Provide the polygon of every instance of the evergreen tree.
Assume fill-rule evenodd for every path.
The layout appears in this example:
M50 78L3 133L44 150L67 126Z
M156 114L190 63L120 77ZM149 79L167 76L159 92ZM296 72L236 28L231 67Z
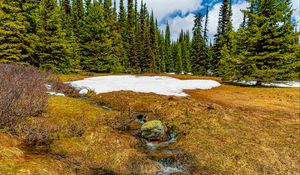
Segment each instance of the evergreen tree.
M166 64L165 59L166 61L165 48L165 42L164 38L163 33L161 30L158 35L159 37L159 41L158 39L160 57L160 72L166 72Z
M151 59L150 57L151 61L150 70L152 72L156 72L158 71L157 62L158 58L157 57L157 46L156 33L156 29L155 24L153 11L152 11L149 21L149 38L151 53Z
M138 43L139 47L138 51L139 61L139 65L141 69L141 71L143 71L145 70L147 66L146 64L147 64L145 60L146 58L145 50L147 42L146 41L146 32L145 32L147 27L146 22L146 7L142 0L141 2L141 6L139 18L139 22L138 37Z
M84 15L83 0L75 0L75 4L74 2L75 6L75 10L76 9L75 11L77 21L78 20L82 20Z
M190 54L190 49L191 51L190 44L190 40L189 31L188 31L185 33L184 34L182 30L183 36L183 38L181 42L182 56L182 70L186 73L191 72Z
M121 49L122 60L120 60L123 67L127 68L128 64L128 56L127 52L129 45L128 47L127 38L127 27L126 14L124 5L124 1L122 0L120 0L119 11L119 16L118 20L120 35L121 33L121 38L122 42Z
M205 21L204 32L203 37L206 44L208 45L208 18L209 20L208 15L209 14L208 11L209 13L208 6L206 6L206 14L205 18L206 16Z
M231 42L230 40L232 38L228 35L231 35L231 33L227 33L227 31L230 32L232 31L231 14L232 16L231 8L231 4L232 6L231 0L223 0L222 6L221 6L219 15L219 19L218 24L217 33L215 36L215 44L213 47L214 55L213 53L213 58L211 61L211 68L215 74L216 75L217 75L219 64L220 61L222 57L221 56L221 51L223 48L224 44L228 44L226 43ZM230 53L231 46L229 46L230 44L227 46L227 50L228 48Z
M224 34L225 36L225 31L230 20L230 14L231 16L230 8L231 10L230 4L228 0L223 0L222 6L221 6L219 14L219 18L217 30L217 34L215 35L216 39L216 41L217 43Z
M206 74L206 70L205 66L206 66L207 53L205 43L203 38L201 34L202 32L202 24L201 26L202 21L202 17L201 13L200 13L195 16L193 31L193 37L191 47L191 54L192 72L195 74L199 74L203 75Z
M24 23L25 18L20 7L21 5L21 1L0 0L0 10L1 8L0 15L0 62L23 61L23 60L26 55L23 55L23 51L26 46L24 44L24 36L26 32L25 21Z
M134 5L133 0L128 0L128 4L127 25L127 38L128 48L127 52L128 56L128 64L130 71L136 72L140 72L139 65L139 61L137 55L137 48L135 32L135 22Z
M115 61L112 55L112 40L110 37L110 29L104 18L104 11L100 3L94 2L92 6L89 9L88 15L85 18L83 25L83 29L81 35L81 42L82 64L81 62L83 68L90 71L105 72L109 72L113 70L113 66L115 65Z
M174 70L174 66L173 61L171 55L171 40L170 27L168 21L167 23L165 33L165 57L166 71L169 72L175 71Z
M248 42L241 42L244 44L243 49L238 49L237 54L241 56L240 64L244 64L244 70L239 73L242 79L254 79L259 81L257 82L289 79L298 77L299 73L300 63L299 57L297 57L297 50L299 49L299 45L294 42L298 35L293 30L294 27L291 19L292 15L291 0L261 0L259 1L251 1L250 9L246 13L249 18L247 26L244 36L241 40L245 40Z
M70 14L71 12L71 8L70 1L68 0L62 0L62 5L63 9L66 14Z
M60 11L56 4L55 0L42 0L37 13L37 30L38 42L36 43L35 54L35 61L33 64L37 65L43 68L50 68L57 71L64 72L69 72L71 68L71 62L68 51L68 44L66 40L66 36L65 32L62 28L62 24L60 15Z

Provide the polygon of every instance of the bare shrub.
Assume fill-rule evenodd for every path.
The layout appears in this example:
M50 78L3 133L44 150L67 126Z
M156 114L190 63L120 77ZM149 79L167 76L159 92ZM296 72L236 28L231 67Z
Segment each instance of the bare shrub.
M50 73L40 72L37 68L30 66L21 65L13 64L0 64L0 126L12 127L20 119L27 116L35 116L40 114L45 108L47 103L48 97L46 93L45 84L50 76Z
M50 123L45 120L45 118L37 118L34 120L32 120L24 124L21 128L22 129L21 132L24 138L24 142L28 145L35 146L39 146L43 145L44 146L48 146L52 143L54 139L58 139L55 137L59 137L55 134L60 128L61 130L61 126L55 125Z

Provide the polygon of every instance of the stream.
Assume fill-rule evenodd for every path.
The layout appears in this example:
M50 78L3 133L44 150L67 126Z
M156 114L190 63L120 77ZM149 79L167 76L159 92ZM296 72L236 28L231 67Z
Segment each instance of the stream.
M190 173L186 171L188 169L175 157L179 157L176 155L181 152L177 150L171 149L169 146L177 142L177 136L173 128L167 128L167 139L163 141L149 141L143 138L138 134L140 129L137 129L133 132L127 131L132 135L136 137L141 143L141 149L150 159L158 162L162 168L163 171L155 174L156 175L170 175L175 173L178 174L185 174L189 175ZM92 104L102 108L102 109L110 111L120 111L112 108L108 103L101 101L96 100L85 95L78 97L79 99L85 100L92 103ZM148 121L145 119L148 117L144 114L148 112L140 111L130 116L133 118L130 122L135 122L141 125ZM113 175L112 173L102 172L104 173L98 172L97 175Z
M171 145L177 142L177 136L173 128L168 128L167 133L167 140L163 141L149 141L141 137L138 133L138 131L133 132L129 132L132 133L130 134L138 138L142 144L144 148L145 148L143 152L147 154L151 159L157 161L161 166L163 170L163 172L159 172L155 175L170 175L174 173L182 173L187 174L189 173L184 173L185 169L182 163L181 163L177 160L176 159L176 154L180 152L178 151L170 148L170 144ZM146 117L146 115L142 114L135 114L131 115L136 119L132 121L138 123L143 124L147 122ZM103 110L104 109L114 110L111 108L106 106L102 106Z
M177 142L177 136L173 128L168 128L167 135L167 140L163 141L149 141L143 138L138 134L139 130L130 131L126 131L128 132L132 135L136 137L141 143L143 148L141 150L146 154L153 160L158 162L161 166L163 170L163 172L159 172L155 175L170 175L175 173L186 174L190 174L187 172L185 172L185 168L183 164L177 160L176 159L176 155L180 152L177 150L171 149L170 146L171 145ZM89 101L105 110L112 111L120 111L116 109L114 109L108 104L109 103L96 101L86 96L80 98ZM130 122L135 122L142 125L143 124L147 122L147 118L146 114L143 114L142 111L138 111L142 113L134 113L130 116L134 119Z

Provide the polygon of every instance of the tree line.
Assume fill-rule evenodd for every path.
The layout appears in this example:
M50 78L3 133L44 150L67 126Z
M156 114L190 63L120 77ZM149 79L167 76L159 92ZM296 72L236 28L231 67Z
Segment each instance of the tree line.
M299 58L300 54L298 39L299 34L295 29L295 25L292 21L292 10L290 0L248 0L250 5L244 12L244 20L237 32L233 30L231 17L232 17L231 0L223 0L220 10L217 33L213 44L208 42L208 6L205 15L199 13L195 14L194 25L191 35L188 31L181 31L176 41L171 39L170 28L168 22L164 31L159 29L157 20L152 12L148 10L146 4L141 1L139 7L137 0L128 0L126 8L123 0L118 5L118 9L115 1L108 0L0 0L0 62L15 62L33 65L45 69L52 69L58 72L67 73L77 69L89 71L104 72L124 72L131 73L154 72L171 72L221 76L228 80L239 79L255 79L261 81L268 81L282 79L292 79L298 77L300 64Z

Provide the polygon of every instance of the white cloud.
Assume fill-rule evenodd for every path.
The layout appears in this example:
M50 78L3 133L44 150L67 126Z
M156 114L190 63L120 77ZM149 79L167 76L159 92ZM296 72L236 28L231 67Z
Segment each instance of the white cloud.
M293 17L298 21L298 25L297 23L298 27L298 31L300 31L300 1L298 0L293 0L292 3L292 7L294 10Z
M217 3L219 4L215 4L209 13L209 20L208 27L209 31L208 36L209 34L210 39L213 39L213 36L216 34L217 30L219 14L220 6L221 8L221 3ZM243 13L240 11L246 9L248 5L247 2L239 2L241 3L233 4L232 7L232 22L234 30L237 30L242 22L243 20Z
M188 16L184 17L177 16L174 18L173 19L169 18L168 19L170 27L171 37L172 40L176 40L179 35L180 31L183 30L184 32L188 30L191 32L191 30L193 28L194 22L193 24L194 16L193 14L189 14ZM165 30L166 26L166 24L164 24L159 27L163 30ZM191 33L190 32L190 37L191 35Z
M177 38L182 28L185 32L187 30L191 30L193 26L194 15L192 14L190 12L200 9L205 8L199 5L205 0L144 0L144 3L146 3L149 10L153 9L155 16L159 21L165 18L168 19L170 26L171 30L172 40ZM209 21L208 26L209 32L208 34L211 40L216 32L217 28L219 15L219 10L222 3L217 3L210 9L209 16ZM248 3L243 0L238 0L237 3L233 4L232 7L233 14L232 19L233 26L236 31L241 23L243 19L243 14L240 10L246 9ZM293 8L295 10L293 16L299 23L300 19L300 0L292 0ZM169 15L176 11L180 11L184 14L189 13L191 14L184 17L177 16L174 18L170 18ZM163 24L159 27L164 30L165 28L165 24ZM298 28L300 32L300 25L298 22ZM119 4L119 0L116 0L117 4ZM215 2L214 0L210 2ZM140 0L137 1L140 3ZM123 2L127 2L126 0Z
M182 17L178 16L172 19L173 18L168 18L168 20L170 25L172 38L174 41L179 34L182 28L184 31L188 30L191 32L192 29L194 24L193 25L194 15L190 14L185 17ZM208 30L208 34L209 38L213 41L214 35L216 34L218 23L219 16L219 12L221 5L221 3L216 3L209 12ZM236 31L239 27L243 19L243 13L240 11L247 8L247 3L245 2L239 2L241 3L233 4L232 7L232 14L233 12L232 20L233 26ZM161 29L165 29L165 25L161 25Z
M162 20L163 18L168 17L168 15L176 11L181 11L183 14L199 9L201 4L203 0L143 0L144 4L145 2L147 6L149 11L153 10L154 13L156 18L158 18L158 20ZM116 0L117 6L119 6L119 4L120 0ZM140 8L140 4L141 0L138 0L138 5ZM125 0L124 0L124 4L126 3L127 5L127 1Z
M156 17L160 20L172 13L172 12L180 10L183 14L199 9L201 4L203 0L144 0L145 4L146 3L149 10L153 10Z

